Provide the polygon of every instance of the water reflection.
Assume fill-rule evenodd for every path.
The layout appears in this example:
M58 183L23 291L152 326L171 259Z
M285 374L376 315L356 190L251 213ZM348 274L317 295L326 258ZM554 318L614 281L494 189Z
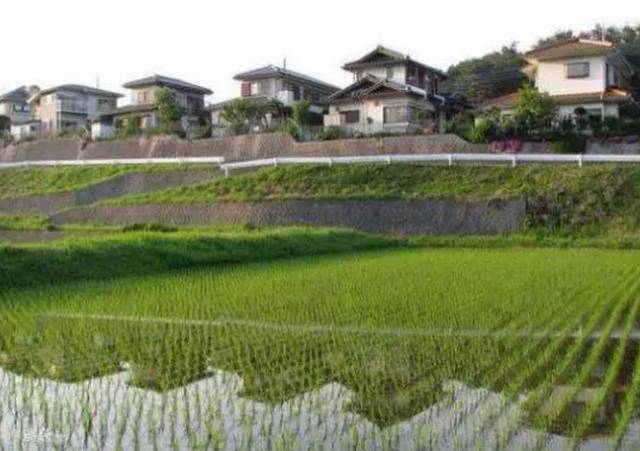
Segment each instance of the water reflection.
M211 369L209 378L169 392L161 393L128 386L129 372L73 384L25 378L0 370L0 446L7 450L26 449L217 449L292 449L299 450L322 449L401 449L405 450L420 449L526 449L543 443L546 449L563 450L571 447L571 440L560 435L545 433L527 426L527 415L522 407L526 396L511 401L501 395L482 389L472 389L454 380L443 383L444 395L440 401L412 418L383 428L349 410L354 394L340 384L332 383L279 404L266 404L241 396L244 386L243 380L235 374ZM582 449L597 450L610 448L615 444L607 436L593 436L583 442ZM633 423L622 444L622 449L637 449L637 441L640 437L640 423ZM589 391L581 391L578 400L588 402ZM605 406L604 418L619 406ZM558 386L554 393L564 389Z

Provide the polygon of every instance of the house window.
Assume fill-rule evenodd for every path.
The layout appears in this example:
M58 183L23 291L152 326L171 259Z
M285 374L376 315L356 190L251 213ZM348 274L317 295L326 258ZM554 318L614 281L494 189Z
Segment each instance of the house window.
M355 124L360 122L360 111L356 110L351 110L353 111L346 111L340 114L343 114L345 119L345 123L350 124Z
M573 79L576 78L586 78L590 76L590 64L587 62L580 62L576 63L571 63L567 64L567 78Z
M602 108L587 108L586 111L588 116L590 117L594 117L601 118L603 114L602 113Z
M394 68L392 67L387 67L386 72L386 78L389 79L393 79L394 77Z
M401 106L395 107L385 107L383 112L384 116L384 123L388 124L409 123L416 123L418 115L417 109L413 107Z

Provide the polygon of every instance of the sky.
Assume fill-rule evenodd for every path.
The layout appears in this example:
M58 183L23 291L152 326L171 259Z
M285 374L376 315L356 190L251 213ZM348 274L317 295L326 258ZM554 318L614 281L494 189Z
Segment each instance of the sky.
M352 77L341 69L341 65L363 55L380 44L408 54L413 58L444 70L456 62L493 51L516 41L520 49L528 49L539 38L561 29L589 30L596 22L611 25L640 23L640 0L539 0L535 2L486 0L480 1L431 1L325 0L312 2L303 0L247 0L239 1L195 0L54 0L3 0L0 19L4 42L0 67L0 91L4 92L19 86L36 84L44 88L66 83L84 84L125 93L122 83L157 73L209 87L215 92L207 101L218 102L239 95L239 87L232 77L240 72L270 64L282 65L285 58L289 68L340 86L348 85Z

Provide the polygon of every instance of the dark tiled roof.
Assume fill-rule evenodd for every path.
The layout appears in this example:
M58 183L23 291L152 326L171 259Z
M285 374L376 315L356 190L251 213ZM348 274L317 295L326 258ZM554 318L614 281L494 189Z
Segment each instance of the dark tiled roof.
M578 38L570 39L534 49L526 53L525 57L539 61L578 57L585 57L607 55L614 51L614 47L611 42L601 41L596 41Z
M31 96L26 86L21 87L16 89L2 95L0 95L0 102L12 101L15 102L25 102Z
M210 89L200 86L181 80L156 74L149 77L144 78L132 81L125 84L122 86L128 89L133 89L151 86L163 86L170 87L187 91L205 95L210 95L214 93Z
M423 97L426 95L426 91L420 88L385 79L382 79L369 75L357 81L351 85L337 92L328 98L329 101L345 100L366 98L367 96L372 95L377 90L381 88L385 88L403 95L411 95Z
M438 69L412 59L410 56L380 45L377 48L360 58L345 64L342 68L348 71L353 71L369 67L374 67L385 66L392 63L403 63L410 62L427 70L427 71L437 75L441 78L444 79L448 78L444 72Z
M288 78L311 84L322 88L328 91L334 92L339 90L339 88L316 78L291 70L273 65L269 65L264 67L263 67L238 74L234 77L235 80L242 81L249 81L275 77L279 77Z
M37 95L38 96L46 95L54 92L63 90L99 96L120 98L125 96L122 94L113 92L87 86L75 84L66 84L57 86L40 91Z

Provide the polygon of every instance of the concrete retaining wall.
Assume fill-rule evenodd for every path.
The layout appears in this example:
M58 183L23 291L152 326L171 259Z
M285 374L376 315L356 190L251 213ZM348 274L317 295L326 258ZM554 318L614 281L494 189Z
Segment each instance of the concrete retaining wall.
M390 233L404 235L433 234L497 234L515 231L523 228L525 213L525 201L518 199L468 202L462 201L425 199L413 201L389 200L351 201L288 201L245 203L148 205L96 206L66 211L53 215L51 219L54 224L91 222L109 224L127 224L156 222L173 225L227 225L249 223L258 227L295 225L345 227L375 233Z
M469 144L455 135L403 136L382 138L358 139L303 143L298 143L287 134L273 133L191 141L170 137L137 138L119 141L105 141L93 143L84 143L79 139L42 140L10 146L0 150L0 161L13 161L55 159L61 160L72 159L137 158L222 156L228 161L248 160L281 156L331 156L358 155L470 152L488 152L488 146Z
M187 186L220 176L219 170L201 169L192 170L148 172L144 173L128 173L87 187L74 192L68 192L45 195L38 195L9 199L0 199L0 214L20 214L49 215L62 210L76 206L89 205L105 199L160 190L178 186Z

